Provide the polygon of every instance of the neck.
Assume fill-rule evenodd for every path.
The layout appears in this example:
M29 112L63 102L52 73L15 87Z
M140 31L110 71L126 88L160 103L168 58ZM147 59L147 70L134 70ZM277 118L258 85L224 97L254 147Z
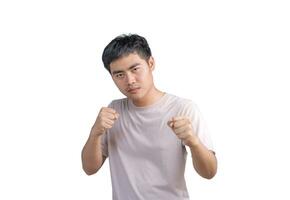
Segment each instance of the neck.
M148 91L148 92L143 98L139 99L132 100L135 106L140 107L145 107L153 104L161 98L165 93L160 91L160 90L156 89L158 88L153 87L152 89Z

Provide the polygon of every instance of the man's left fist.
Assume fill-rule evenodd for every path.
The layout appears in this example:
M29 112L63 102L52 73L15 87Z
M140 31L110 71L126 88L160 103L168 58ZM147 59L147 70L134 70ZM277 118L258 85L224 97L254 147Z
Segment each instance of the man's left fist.
M179 116L181 117L174 117L167 123L170 128L171 128L178 138L182 140L183 144L191 147L192 146L197 145L199 142L199 140L195 133L193 131L192 125L190 119L187 117Z

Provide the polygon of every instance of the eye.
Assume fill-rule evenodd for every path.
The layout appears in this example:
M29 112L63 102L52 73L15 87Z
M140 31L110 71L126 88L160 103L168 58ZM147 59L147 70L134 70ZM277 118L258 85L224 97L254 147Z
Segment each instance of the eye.
M135 67L131 70L136 71L140 70L139 69L139 67Z
M120 79L124 77L124 74L122 73L117 73L119 74L115 74L115 78L116 78Z

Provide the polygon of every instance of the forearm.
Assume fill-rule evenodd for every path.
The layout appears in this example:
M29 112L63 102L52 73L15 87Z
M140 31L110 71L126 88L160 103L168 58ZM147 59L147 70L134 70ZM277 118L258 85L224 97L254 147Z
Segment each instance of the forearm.
M101 136L97 136L92 134L91 133L82 151L82 162L83 170L87 173L85 174L91 175L97 172L100 167L101 167L103 163L103 159L101 147Z
M217 171L217 160L213 152L209 150L198 140L199 141L194 144L189 145L191 152L192 158L192 162L195 169L199 175L205 178L210 179L214 177Z

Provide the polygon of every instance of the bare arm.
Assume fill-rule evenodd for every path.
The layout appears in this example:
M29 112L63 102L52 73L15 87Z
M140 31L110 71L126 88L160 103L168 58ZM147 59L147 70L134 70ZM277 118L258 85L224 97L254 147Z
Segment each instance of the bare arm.
M82 151L82 163L83 169L87 175L91 175L94 174L100 169L104 162L106 158L106 157L102 155L101 144L101 136L93 134L90 134L90 135Z
M83 148L81 158L82 156L82 163L83 169L87 175L91 175L94 174L100 169L104 162L106 158L102 153L101 140L102 134L106 134L106 130L112 128L113 125L116 119L118 118L119 114L114 110L110 108L104 107L100 110L100 111L97 118L95 123L92 128L88 139L86 143Z
M194 139L192 139L192 142L188 141L188 147L189 145L191 151L192 159L193 166L199 175L205 178L210 179L214 177L217 171L217 160L214 154L214 152L209 150L197 139L197 142L194 142Z

